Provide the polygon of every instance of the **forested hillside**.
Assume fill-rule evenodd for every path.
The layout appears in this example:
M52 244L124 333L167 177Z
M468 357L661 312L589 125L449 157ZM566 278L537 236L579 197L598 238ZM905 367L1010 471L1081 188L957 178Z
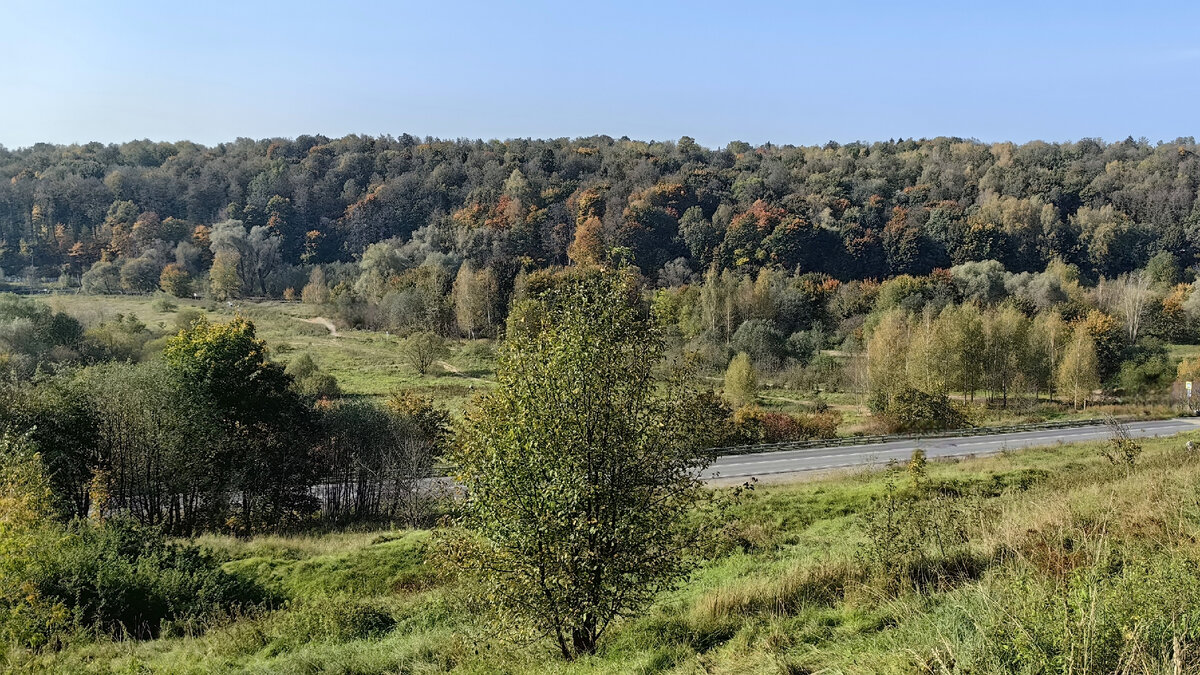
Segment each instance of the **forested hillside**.
M303 286L312 264L359 260L372 243L392 240L393 265L410 267L428 263L454 271L460 262L491 271L500 290L508 290L519 271L604 258L617 246L649 277L669 286L715 266L750 271L769 266L792 272L821 272L844 281L923 273L971 261L997 259L1011 272L1041 271L1054 257L1079 266L1086 277L1113 276L1141 267L1158 251L1169 251L1189 265L1198 253L1200 162L1193 138L1152 145L1147 141L994 144L951 138L801 147L732 143L719 150L704 149L688 138L656 144L601 136L571 140L445 141L407 136L241 140L208 148L190 142L48 145L0 152L0 265L9 276L76 277L100 264L91 284L102 291L155 289L167 265L175 278L201 278L216 261L215 279L228 294L275 295Z
M1179 438L1140 445L1114 417L1109 441L932 468L918 449L906 468L769 491L705 489L696 473L730 446L1054 420L1097 414L1167 415L1196 409L1187 385L1200 380L1200 206L1196 143L985 144L949 139L803 148L593 139L491 142L302 137L294 141L54 146L0 152L0 285L27 295L0 293L0 670L258 670L421 671L604 672L698 667L739 672L909 672L954 663L974 672L1047 671L1191 672L1196 653L1193 455ZM339 530L398 526L422 529L365 538ZM461 488L453 500L433 476L448 470Z

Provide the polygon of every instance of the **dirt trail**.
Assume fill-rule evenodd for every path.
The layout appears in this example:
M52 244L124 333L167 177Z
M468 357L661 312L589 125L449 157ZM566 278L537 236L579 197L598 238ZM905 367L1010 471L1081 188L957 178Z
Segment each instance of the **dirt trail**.
M467 375L454 365L444 360L436 362L447 371L463 378L483 382L487 382L487 380L480 378Z
M314 317L316 318L302 319L297 319L307 323L321 325L328 329L331 337L339 337L339 333L335 325L328 319L324 317Z

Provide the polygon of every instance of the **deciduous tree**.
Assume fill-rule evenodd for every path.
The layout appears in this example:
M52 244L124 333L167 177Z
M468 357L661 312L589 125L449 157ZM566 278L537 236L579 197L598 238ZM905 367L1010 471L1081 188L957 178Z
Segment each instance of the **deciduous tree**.
M698 397L675 380L660 388L652 375L664 345L636 291L619 275L599 273L552 287L534 298L526 329L510 333L501 353L496 390L482 398L468 417L458 450L452 455L464 493L461 522L469 533L447 540L451 559L478 574L481 588L506 623L522 625L553 639L565 659L594 652L600 639L619 617L636 614L661 590L671 587L686 572L697 533L686 526L685 517L702 495L697 471L706 464L706 436L692 409Z
M724 379L724 392L735 405L742 406L751 405L756 401L758 392L758 382L756 370L750 357L746 352L740 352L731 359L726 371Z
M1081 324L1074 329L1071 341L1067 345L1057 372L1058 387L1063 394L1070 396L1075 409L1079 409L1081 404L1085 405L1092 392L1100 386L1099 365L1095 343L1087 327Z

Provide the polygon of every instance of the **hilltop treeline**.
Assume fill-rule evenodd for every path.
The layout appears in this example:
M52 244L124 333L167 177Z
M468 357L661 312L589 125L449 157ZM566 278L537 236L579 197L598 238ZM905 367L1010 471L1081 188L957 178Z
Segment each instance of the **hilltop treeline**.
M173 283L176 290L211 291L221 294L278 295L303 286L313 265L359 260L373 243L391 241L392 267L415 268L425 264L455 272L461 263L493 274L500 291L508 291L519 271L606 258L616 249L649 277L669 286L712 268L822 272L844 281L926 273L971 261L998 259L1010 272L1040 271L1054 258L1077 266L1087 278L1110 277L1141 267L1156 253L1167 250L1187 266L1196 259L1200 162L1193 138L1152 145L1147 141L998 144L948 138L802 147L734 143L712 151L685 137L676 142L650 143L604 137L569 140L445 141L404 136L243 140L206 147L189 142L70 145L0 150L0 266L10 275L77 278L95 267L93 291L142 291Z

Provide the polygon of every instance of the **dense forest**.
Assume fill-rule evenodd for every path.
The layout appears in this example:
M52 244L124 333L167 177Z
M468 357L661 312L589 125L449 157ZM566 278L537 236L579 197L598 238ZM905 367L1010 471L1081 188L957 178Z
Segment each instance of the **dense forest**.
M219 531L236 535L439 522L431 555L465 586L484 588L501 621L555 637L563 658L591 657L610 621L639 612L711 552L710 531L751 552L756 535L703 524L737 506L742 488L708 498L694 472L729 446L1056 419L1099 405L1112 414L1180 411L1184 381L1200 380L1200 284L1200 169L1194 141L997 145L952 139L798 148L740 144L707 151L688 139L656 145L601 137L568 141L447 142L407 137L239 141L207 149L190 143L54 146L0 152L0 284L28 295L0 294L0 661L91 642L98 636L155 638L172 629L190 635L283 606L273 587L253 585L195 546L169 539ZM963 557L968 536L938 529L951 492L931 487L920 450L908 466L914 496L898 497L892 471L868 505L854 568L912 569L915 590L964 581L995 563ZM478 378L445 364L474 396L463 416L454 415L422 382L453 347L491 364ZM397 365L333 357L368 342L400 355L413 378L384 396L347 388L332 373L376 378ZM898 593L896 580L833 576L838 589L867 588L872 602ZM468 499L448 501L433 476L451 466ZM1116 437L1126 463L1103 475L1132 477L1141 445ZM331 341L318 356L292 345L303 326ZM144 321L130 311L79 312L80 303L153 309L160 321ZM291 327L269 344L243 310ZM817 576L795 583L795 589L819 588Z
M207 148L190 142L46 145L0 152L0 265L8 275L77 278L92 269L92 286L101 290L146 290L158 287L165 267L176 281L212 275L221 293L281 296L289 288L300 290L313 265L362 260L372 243L389 242L378 264L406 269L429 265L452 277L460 264L491 272L503 292L520 271L605 258L616 248L661 285L674 285L712 268L824 273L842 281L924 273L971 261L998 260L1011 272L1041 271L1053 258L1078 266L1086 278L1111 277L1142 267L1153 254L1167 250L1188 266L1200 251L1199 160L1193 138L1152 145L1148 141L998 144L951 138L801 147L731 143L719 150L705 149L686 136L677 142L648 143L600 136L572 140L446 141L406 136L240 140Z
M999 404L1055 397L1079 408L1100 389L1123 400L1163 400L1182 372L1168 345L1195 342L1200 334L1200 303L1193 268L1200 250L1200 165L1195 140L1001 144L946 138L806 147L733 144L708 150L688 138L662 144L598 137L569 140L445 141L407 136L240 140L207 148L188 142L36 147L0 152L0 264L10 285L78 288L87 293L150 293L223 301L250 296L302 301L339 324L421 338L424 372L437 353L438 337L501 337L511 307L555 281L560 271L596 265L632 270L677 349L715 375L744 353L752 369L802 390L865 394L876 413L910 390ZM42 364L135 360L162 339L130 316L85 330L15 311L0 315L0 369L28 377ZM754 403L753 395L736 395L732 378L725 388L733 402Z

